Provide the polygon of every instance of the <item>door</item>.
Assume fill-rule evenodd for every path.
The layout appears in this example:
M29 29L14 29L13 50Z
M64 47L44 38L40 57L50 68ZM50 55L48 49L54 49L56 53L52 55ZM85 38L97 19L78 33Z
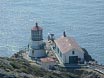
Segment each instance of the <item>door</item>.
M69 64L77 64L78 62L78 56L69 56Z

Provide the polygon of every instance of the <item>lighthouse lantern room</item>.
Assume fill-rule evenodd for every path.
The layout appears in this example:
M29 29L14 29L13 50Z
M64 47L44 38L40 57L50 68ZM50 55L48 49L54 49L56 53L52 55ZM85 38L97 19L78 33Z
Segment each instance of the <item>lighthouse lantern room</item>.
M44 48L43 35L43 31L42 27L38 26L38 23L36 23L36 27L35 25L31 30L31 41L30 45L31 47L29 55L31 58L36 58L45 57L46 56Z

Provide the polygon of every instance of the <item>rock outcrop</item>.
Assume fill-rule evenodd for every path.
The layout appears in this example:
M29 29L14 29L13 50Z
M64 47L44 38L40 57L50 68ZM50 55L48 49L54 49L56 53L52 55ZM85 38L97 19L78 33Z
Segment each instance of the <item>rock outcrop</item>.
M88 51L84 48L81 49L84 51L84 58L86 62L92 61L96 61L90 56L92 55L89 55Z
M104 76L100 77L102 76L100 74L93 71L94 70L84 69L71 69L68 71L51 70L44 70L43 68L33 65L30 64L30 62L24 59L23 58L21 55L22 52L25 52L23 51L19 51L21 52L18 52L11 57L12 58L4 57L0 57L0 78L104 78ZM82 50L85 50L85 55L86 61L92 61L90 60L94 61L93 60L86 50L84 49Z

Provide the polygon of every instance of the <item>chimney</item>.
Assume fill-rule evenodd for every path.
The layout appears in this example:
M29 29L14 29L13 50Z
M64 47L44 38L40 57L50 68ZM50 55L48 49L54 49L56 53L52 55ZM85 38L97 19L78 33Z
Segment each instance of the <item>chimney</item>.
M63 35L65 38L66 36L66 34L64 30Z
M38 23L36 21L36 27L38 27Z

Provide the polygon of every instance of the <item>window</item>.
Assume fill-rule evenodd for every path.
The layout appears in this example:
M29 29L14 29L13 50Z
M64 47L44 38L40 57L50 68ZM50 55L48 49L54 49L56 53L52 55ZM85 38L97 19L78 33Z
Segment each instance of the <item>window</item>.
M57 48L58 50L58 54L59 52L59 48Z
M73 50L72 52L73 56L75 53Z
M54 45L53 48L54 49L55 49Z
M62 58L62 53L60 51L60 55Z
M32 50L32 55L34 55L34 50Z

